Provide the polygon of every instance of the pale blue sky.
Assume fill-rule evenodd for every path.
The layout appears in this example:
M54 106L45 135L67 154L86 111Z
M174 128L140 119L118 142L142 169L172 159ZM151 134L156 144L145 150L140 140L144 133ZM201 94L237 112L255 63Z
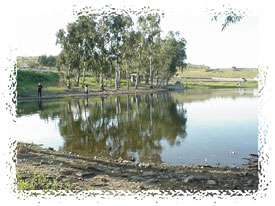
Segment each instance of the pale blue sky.
M93 0L85 1L87 0L47 1L42 1L26 0L24 1L19 1L17 16L16 20L17 24L16 28L17 52L17 56L35 56L44 54L49 55L57 55L60 51L60 47L55 45L56 38L55 35L60 28L65 28L67 23L74 20L72 13L73 5L79 8L86 6L91 6L98 8L111 3L113 7L122 8L123 6L140 8L146 6L164 11L165 17L162 22L163 36L170 30L180 31L182 37L187 40L187 58L186 62L196 64L202 64L217 68L230 67L234 66L239 67L258 67L258 20L256 12L254 12L253 1L240 1L242 3L235 3L239 1L208 0L209 1L199 0L186 1L172 0L168 1L160 0L142 0L138 1L130 0L103 0L99 1ZM221 9L223 4L228 5L228 1L231 7L247 11L248 16L238 24L228 27L225 31L221 32L221 22L212 22L211 17L207 12L207 8Z

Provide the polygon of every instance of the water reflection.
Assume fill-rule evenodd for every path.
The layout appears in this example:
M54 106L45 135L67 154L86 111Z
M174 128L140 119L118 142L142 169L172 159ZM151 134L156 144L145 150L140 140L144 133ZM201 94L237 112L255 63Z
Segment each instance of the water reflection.
M130 159L133 155L137 161L176 164L203 164L206 157L209 161L209 165L218 162L226 162L227 165L231 165L235 162L240 162L248 153L257 153L257 108L255 94L252 90L205 90L192 90L185 92L162 93L139 95L127 95L111 97L72 99L48 102L18 103L17 112L21 129L20 133L23 137L20 141L30 138L30 127L32 131L32 138L30 142L39 143L45 143L45 147L50 147L58 148L86 156L102 156L116 158ZM228 155L230 151L235 151L237 155L233 157Z
M173 101L170 93L158 93L160 94L134 95L111 97L102 97L96 101L93 99L87 99L69 100L66 106L62 105L58 110L48 110L39 116L44 119L52 118L58 114L60 135L63 136L65 141L63 149L87 156L94 156L98 155L108 157L130 159L133 155L138 161L147 162L161 162L161 157L162 147L159 141L164 140L169 142L170 146L175 146L177 137L186 138L186 110L183 109L179 110L175 102Z

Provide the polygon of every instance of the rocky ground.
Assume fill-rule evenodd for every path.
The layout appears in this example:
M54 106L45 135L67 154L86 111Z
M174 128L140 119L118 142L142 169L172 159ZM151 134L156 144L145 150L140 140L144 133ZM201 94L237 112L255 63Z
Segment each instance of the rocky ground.
M232 190L258 190L258 172L257 167L251 167L243 168L233 167L187 166L172 166L141 163L119 159L115 160L97 157L91 158L83 157L65 152L59 152L55 151L51 148L45 149L33 144L19 143L17 147L17 160L16 167L17 171L25 181L31 181L33 172L46 174L46 179L54 179L61 183L69 183L72 190L139 190L146 190L150 189L159 190ZM43 189L43 185L37 185L35 189Z

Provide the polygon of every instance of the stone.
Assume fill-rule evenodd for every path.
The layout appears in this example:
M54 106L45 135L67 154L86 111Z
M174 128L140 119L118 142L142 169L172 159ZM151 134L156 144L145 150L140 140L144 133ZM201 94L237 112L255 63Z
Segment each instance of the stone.
M54 148L50 147L47 148L51 151L54 151Z
M209 185L215 185L217 183L213 180L208 180L207 183Z
M151 183L159 181L158 180L154 178L150 178L150 179L144 181L147 183Z
M143 174L145 176L153 175L156 174L152 171L144 171Z
M181 170L174 172L174 174L182 174L186 173L182 170Z
M191 175L189 176L184 179L184 183L187 183L193 180L195 178L193 177L195 176Z
M173 178L168 180L170 181L168 182L175 182L179 180L177 178Z

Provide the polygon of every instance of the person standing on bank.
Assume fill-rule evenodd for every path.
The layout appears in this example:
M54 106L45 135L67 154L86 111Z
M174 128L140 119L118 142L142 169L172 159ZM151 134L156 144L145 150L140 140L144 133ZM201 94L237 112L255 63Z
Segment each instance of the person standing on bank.
M39 81L38 88L38 97L41 97L42 91L43 86L42 86L40 82Z
M88 84L86 84L85 89L85 93L88 94Z

